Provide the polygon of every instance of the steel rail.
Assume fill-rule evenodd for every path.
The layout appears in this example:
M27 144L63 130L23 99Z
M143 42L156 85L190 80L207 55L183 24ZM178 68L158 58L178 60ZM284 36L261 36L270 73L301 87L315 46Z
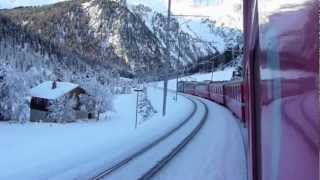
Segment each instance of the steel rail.
M157 145L163 141L177 131L182 127L188 122L190 121L195 114L198 108L198 107L194 100L186 96L183 97L185 97L191 101L193 105L193 111L189 114L187 118L176 127L171 130L167 133L159 138L153 142L149 144L137 152L126 158L117 163L111 167L90 178L88 179L93 180L99 180L104 178L110 175L114 172L122 167L123 167L131 161L138 157L149 150Z
M208 108L206 104L200 100L201 104L202 103L205 108L205 114L202 118L200 122L194 130L177 146L166 156L153 167L149 170L142 176L138 179L141 180L148 180L150 179L160 172L162 168L166 166L172 159L188 145L191 141L198 133L202 128L206 122L208 117Z

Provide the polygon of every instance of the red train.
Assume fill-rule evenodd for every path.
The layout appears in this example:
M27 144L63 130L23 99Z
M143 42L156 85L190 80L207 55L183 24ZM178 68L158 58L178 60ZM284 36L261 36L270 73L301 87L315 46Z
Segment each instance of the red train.
M246 123L248 134L248 174L250 180L320 180L320 161L320 67L319 39L320 20L319 16L320 0L244 0L244 35L245 43L244 66L244 82L214 82L198 85L193 81L191 86L188 82L180 82L180 91L207 98L225 106ZM187 92L183 87L190 88Z
M244 122L245 119L244 114L245 116L244 95L243 89L244 90L243 82L239 81L225 82L213 82L209 81L201 82L195 82L179 81L178 84L178 91L184 93L193 95L208 99L225 106L233 112L238 118Z

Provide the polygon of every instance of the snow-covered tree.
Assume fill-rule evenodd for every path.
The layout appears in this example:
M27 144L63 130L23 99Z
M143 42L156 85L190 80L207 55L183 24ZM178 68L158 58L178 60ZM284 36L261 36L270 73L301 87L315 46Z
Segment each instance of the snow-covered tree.
M113 109L113 95L111 91L111 87L106 84L105 85L101 85L98 80L94 77L83 78L79 83L85 90L89 95L90 97L94 98L95 108L95 112L97 115L97 120L99 120L100 116L100 114L104 113L108 111L112 111Z
M50 121L62 123L64 120L64 114L65 110L64 112L65 106L65 99L61 99L59 100L55 100L50 102L51 105L49 107L48 117L46 118L50 119Z
M81 94L79 98L81 106L81 110L85 110L87 112L93 114L95 113L96 105L95 98L92 96L85 94Z
M8 84L6 82L6 71L4 67L5 66L0 66L0 120L8 120L10 118L9 107L10 105L8 104L9 100L9 95L8 97L9 89Z
M101 88L99 88L96 95L96 104L97 120L101 119L100 118L100 114L108 111L112 111L113 110L113 106L112 102L113 96L110 90Z
M142 123L146 121L150 118L155 114L157 113L157 112L151 103L151 102L148 98L148 94L147 89L148 88L144 87L142 92L140 94L139 92L138 103L138 113L140 118L139 119L139 123Z
M76 104L75 105L75 100L72 96L71 98L65 96L55 100L51 101L51 106L50 104L49 109L48 118L52 121L54 121L60 123L70 122L75 120L75 112L74 108Z
M23 73L17 71L9 65L0 65L0 118L3 120L12 120L21 122L25 122L28 118L29 112L29 103L27 100L28 93L27 80L23 78L25 78Z

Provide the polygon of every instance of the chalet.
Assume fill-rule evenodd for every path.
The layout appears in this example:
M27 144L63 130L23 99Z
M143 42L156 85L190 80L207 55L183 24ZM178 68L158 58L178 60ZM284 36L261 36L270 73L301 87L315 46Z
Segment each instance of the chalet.
M94 118L94 114L87 112L81 108L82 104L80 104L80 95L86 94L85 90L80 87L79 85L67 82L47 81L31 89L30 94L31 94L30 113L30 121L36 122L41 121L47 122L51 122L51 120L47 118L50 104L51 101L57 100L62 97L66 97L70 99L73 97L77 100L76 105L74 108L76 112L76 119L90 119Z

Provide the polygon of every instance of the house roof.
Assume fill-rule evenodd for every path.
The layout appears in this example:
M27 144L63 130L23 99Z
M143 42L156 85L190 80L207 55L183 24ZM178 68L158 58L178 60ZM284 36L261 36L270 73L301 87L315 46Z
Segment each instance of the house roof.
M79 85L67 82L56 82L57 87L54 89L52 89L52 87L53 81L47 81L35 87L30 90L30 93L32 97L36 97L41 98L48 99L52 100L57 99L62 96L68 93L78 87L79 87Z

